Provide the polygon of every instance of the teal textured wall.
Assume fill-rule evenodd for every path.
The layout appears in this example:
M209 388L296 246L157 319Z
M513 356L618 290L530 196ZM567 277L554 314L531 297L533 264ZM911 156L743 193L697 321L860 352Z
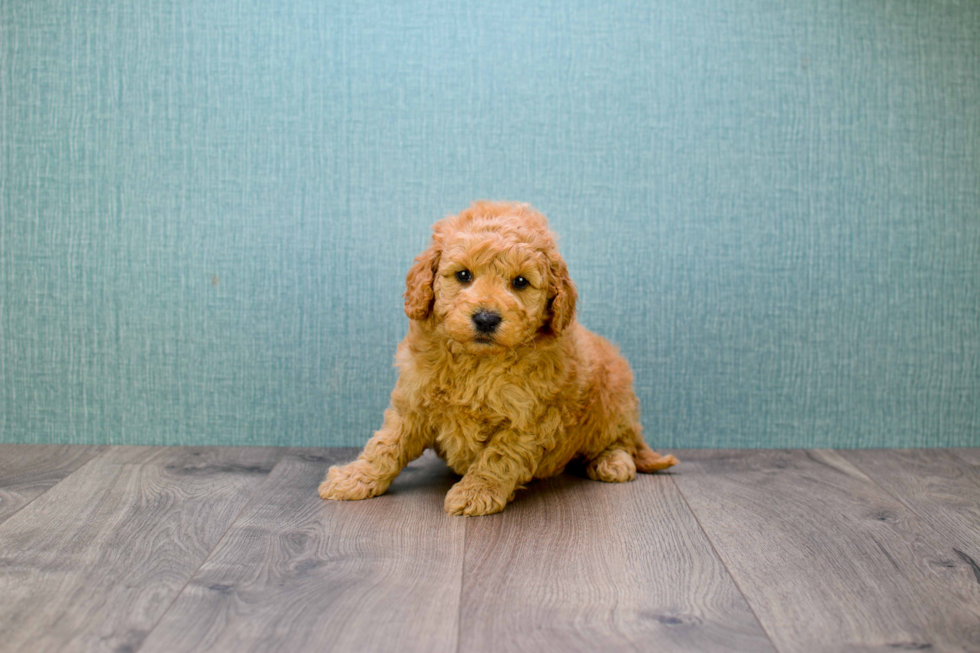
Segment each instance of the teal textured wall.
M550 216L581 294L580 321L617 342L634 366L649 440L657 446L932 446L980 444L980 2L935 0L610 2L385 2L128 0L0 3L0 441L196 444L360 445L377 426L395 377L390 358L407 325L400 299L405 272L435 220L483 197L528 201Z

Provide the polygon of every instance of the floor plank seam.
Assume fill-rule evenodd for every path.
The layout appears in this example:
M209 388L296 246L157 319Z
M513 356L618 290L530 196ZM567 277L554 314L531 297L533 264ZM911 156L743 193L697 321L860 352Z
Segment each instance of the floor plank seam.
M147 629L143 639L132 653L137 653L141 650L153 631L156 629L203 567L207 562L241 516L256 498L276 469L282 463L291 448L276 448L282 451L282 454L252 494L234 519L230 521L227 528L198 566L188 578L183 587L175 594L174 598L151 627Z
M766 636L774 651L780 651L774 640L772 635L757 614L755 609L726 562L718 550L707 531L704 527L699 516L693 508L680 485L671 476L670 480L674 485L692 516L706 539L712 551L717 558L742 597L746 605L762 631Z
M93 462L106 454L112 447L112 445L102 445L102 450L77 468L48 488L16 510L5 517L0 523L4 523L14 517L19 513L69 478Z

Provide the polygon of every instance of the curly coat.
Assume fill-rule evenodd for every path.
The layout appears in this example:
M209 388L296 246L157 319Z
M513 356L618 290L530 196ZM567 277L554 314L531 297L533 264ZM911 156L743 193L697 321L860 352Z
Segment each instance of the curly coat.
M408 334L398 347L395 361L400 374L382 425L355 462L331 469L318 491L323 499L354 500L381 495L405 465L431 447L463 478L446 495L445 508L450 514L482 515L500 512L526 482L559 474L571 460L584 460L589 478L610 482L631 481L637 472L654 472L674 465L678 460L652 451L644 442L630 366L610 343L579 325L574 318L577 292L544 217L526 204L482 201L434 224L431 246L417 258L407 277L405 312L411 320ZM477 313L496 315L498 324L479 326Z

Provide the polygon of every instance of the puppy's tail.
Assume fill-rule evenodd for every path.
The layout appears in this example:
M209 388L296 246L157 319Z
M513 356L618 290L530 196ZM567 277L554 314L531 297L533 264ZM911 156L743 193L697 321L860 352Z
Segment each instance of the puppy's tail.
M671 455L661 456L658 452L654 451L642 440L642 436L637 437L636 450L633 456L637 471L645 473L651 473L663 470L676 465L679 461L675 456Z

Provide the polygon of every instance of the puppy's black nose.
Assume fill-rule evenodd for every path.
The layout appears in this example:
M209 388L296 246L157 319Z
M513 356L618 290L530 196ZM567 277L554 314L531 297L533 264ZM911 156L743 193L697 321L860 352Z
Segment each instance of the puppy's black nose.
M488 334L494 332L502 320L501 316L498 313L486 310L478 310L472 317L473 322L479 332Z

